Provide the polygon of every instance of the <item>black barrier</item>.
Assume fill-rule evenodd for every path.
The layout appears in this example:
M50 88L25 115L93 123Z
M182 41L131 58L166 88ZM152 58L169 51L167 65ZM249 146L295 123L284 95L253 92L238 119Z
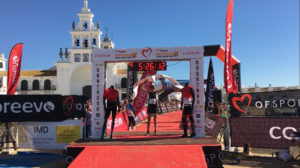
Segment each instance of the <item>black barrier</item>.
M207 165L208 168L222 168L223 166L223 157L222 153L221 146L204 146L202 147L203 149Z
M290 146L299 146L300 142L293 142L291 134L293 132L297 132L300 128L300 117L236 117L230 118L231 138L231 142L233 146L242 146L246 143L249 143L251 147L266 148L282 148L286 149Z
M63 114L62 109L62 96L58 95L0 95L0 122L9 122L32 121L61 121L66 119L67 117Z
M295 90L277 91L266 92L250 93L243 93L235 95L229 95L230 111L232 116L248 115L251 116L300 116L300 88Z
M63 102L62 100L63 110L64 115L68 118L81 118L85 117L87 105L86 102L87 101L86 97L82 96L75 95L72 95L68 96L63 96Z

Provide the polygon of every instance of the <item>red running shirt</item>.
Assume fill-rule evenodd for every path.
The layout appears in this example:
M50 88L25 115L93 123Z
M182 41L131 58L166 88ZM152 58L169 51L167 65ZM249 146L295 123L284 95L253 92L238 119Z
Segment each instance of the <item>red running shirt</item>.
M105 89L103 96L107 99L108 102L116 102L119 95L119 92L117 90L109 88Z
M192 95L190 91L191 87L189 84L188 86L183 88L182 91L182 97L184 98L188 98L188 99L192 98Z

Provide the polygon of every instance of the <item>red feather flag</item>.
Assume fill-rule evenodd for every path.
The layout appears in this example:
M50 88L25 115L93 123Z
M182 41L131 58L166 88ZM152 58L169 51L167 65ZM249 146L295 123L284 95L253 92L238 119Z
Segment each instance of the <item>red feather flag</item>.
M238 89L237 86L236 81L233 74L232 67L231 59L232 55L231 49L232 33L232 25L233 7L233 0L230 0L228 4L227 10L226 21L226 34L225 49L225 53L224 72L224 83L226 90L227 93L237 93Z
M8 73L7 90L7 95L14 95L18 84L20 73L21 63L22 55L23 43L18 43L20 44L16 44L12 49L10 53L8 65Z

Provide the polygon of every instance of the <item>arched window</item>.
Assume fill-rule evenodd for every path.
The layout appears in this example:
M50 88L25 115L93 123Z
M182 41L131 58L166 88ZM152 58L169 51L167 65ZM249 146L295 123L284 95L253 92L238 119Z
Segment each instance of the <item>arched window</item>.
M93 38L92 42L92 46L95 47L97 46L97 39L95 38Z
M84 22L83 25L84 32L85 31L89 30L88 29L88 22Z
M127 88L127 77L126 79L125 77L121 79L121 88Z
M29 90L28 89L28 84L27 80L22 80L21 83L21 91Z
M78 48L80 47L80 39L78 37L75 41L75 47Z
M84 48L88 48L88 39L84 39L84 40L83 44Z
M40 89L39 86L39 81L38 80L34 80L33 83L32 90L39 90Z
M48 79L44 81L44 90L51 90L51 81Z

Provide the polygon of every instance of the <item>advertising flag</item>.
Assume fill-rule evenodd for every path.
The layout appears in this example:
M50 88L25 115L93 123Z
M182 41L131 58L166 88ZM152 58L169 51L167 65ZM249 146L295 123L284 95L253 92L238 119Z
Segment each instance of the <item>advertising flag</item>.
M7 95L14 95L18 84L20 73L21 63L22 53L23 43L18 43L20 44L16 44L12 49L10 53L8 65L8 72L7 89Z
M133 68L133 64L134 63L130 62L127 67L128 67L127 70L127 99L129 100L130 98L133 94L133 89L134 85L137 81L137 74L138 76L137 70L136 72Z
M207 82L205 96L205 108L206 112L210 114L214 114L214 95L215 85L214 72L213 68L212 59L210 58L208 73L207 78Z
M227 93L237 93L238 89L234 77L232 69L231 59L232 55L231 49L232 33L232 25L233 7L233 0L230 0L227 8L226 23L226 32L225 49L225 53L224 72L224 82L225 88Z
M142 89L141 89L142 87L149 88L152 83L153 82L145 82L147 83L143 83L139 85L137 95L134 100L133 103L133 110L135 115L137 115L141 110L144 106L146 100L148 96L148 93L146 92ZM144 71L141 79L143 79L150 76L155 75L157 71Z

